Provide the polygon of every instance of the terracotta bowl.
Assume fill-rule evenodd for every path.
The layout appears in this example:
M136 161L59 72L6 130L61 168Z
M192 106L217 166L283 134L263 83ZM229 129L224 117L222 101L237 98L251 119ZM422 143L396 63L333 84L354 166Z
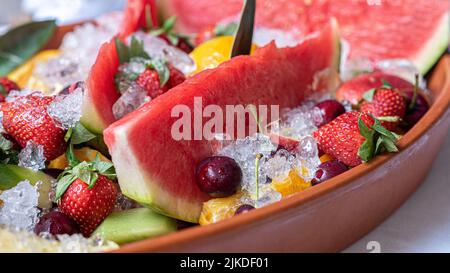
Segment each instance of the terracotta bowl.
M195 226L164 236L124 245L117 252L334 252L342 250L366 234L390 216L420 185L426 176L449 131L450 125L450 53L443 56L429 77L429 87L432 93L432 107L419 123L406 134L399 142L400 153L379 156L368 164L361 165L324 183L265 207L209 226ZM46 48L57 48L64 34L73 29L73 25L59 28L50 44Z

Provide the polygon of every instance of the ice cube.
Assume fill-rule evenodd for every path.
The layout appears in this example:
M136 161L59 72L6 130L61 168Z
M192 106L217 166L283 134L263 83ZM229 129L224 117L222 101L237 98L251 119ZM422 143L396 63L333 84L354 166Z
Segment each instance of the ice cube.
M195 62L191 59L189 55L183 51L175 47L170 45L164 40L144 32L141 31L134 34L137 39L143 41L145 50L151 58L158 59L162 59L167 61L175 67L186 75L191 73L196 70L196 66Z
M267 182L266 168L262 168L270 156L277 148L270 140L269 136L262 134L256 134L242 139L238 139L218 152L221 155L233 158L240 166L243 174L242 188L253 195L256 191L256 185L257 185L255 172L256 170L256 158L258 154L262 156L259 162L260 162L258 172L258 184L260 188Z
M82 111L83 96L84 86L82 85L75 89L72 93L68 94L64 94L58 95L55 99L49 106L47 110L48 114L54 119L56 120L58 125L62 128L66 130L72 127L74 127L81 117Z
M289 172L292 168L295 158L295 157L286 150L280 149L270 158L263 163L262 167L268 178L282 180L286 178L289 174Z
M313 102L311 102L295 108L283 110L283 121L281 127L282 129L285 128L284 132L288 132L288 136L293 137L298 139L303 136L308 136L317 130L316 122L322 119L321 115L320 110L315 107ZM287 127L290 130L286 130Z
M362 58L354 58L346 61L344 66L342 66L341 71L341 78L343 81L347 81L361 74L372 72L374 69L374 63L370 60L366 58L360 57Z
M45 169L45 163L46 159L45 159L43 146L35 144L33 141L28 141L26 147L22 149L18 156L19 157L19 161L18 165L22 167L28 168L37 171L41 169Z
M148 101L150 101L150 97L148 96L146 91L137 84L133 83L129 87L127 91L121 95L121 97L117 100L113 106L112 110L114 115L117 120L123 117L127 114L137 109L143 104Z
M38 215L40 211L37 207L38 203L39 195L37 188L31 185L29 181L25 180L19 183L15 187L5 191L0 194L0 199L3 203L0 207L0 225L3 225L26 230L32 230L37 222L38 220Z
M274 203L280 201L282 198L282 194L274 190L270 190L272 191L268 192L256 201L256 208L260 208Z

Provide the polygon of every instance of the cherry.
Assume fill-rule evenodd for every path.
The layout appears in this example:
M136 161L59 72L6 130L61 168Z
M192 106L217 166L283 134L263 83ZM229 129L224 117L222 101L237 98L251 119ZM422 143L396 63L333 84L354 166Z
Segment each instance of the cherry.
M317 185L348 170L347 166L341 162L337 160L332 160L323 163L319 165L318 169L315 174L315 176L311 181L313 186Z
M243 214L248 212L254 209L255 209L255 207L251 205L245 204L243 205L242 205L236 210L235 215Z
M241 169L234 159L224 156L212 156L214 157L209 157L200 162L196 171L196 180L198 185L202 191L207 193L213 197L224 197L229 196L236 192L242 180L242 171Z
M57 211L51 211L41 217L39 221L34 228L34 232L38 235L44 232L49 233L53 235L64 234L73 235L71 234L79 233L79 229L76 223L70 218L66 215L61 212Z
M50 176L56 179L63 171L64 170L56 169L45 169L44 172L45 173Z
M317 102L316 107L320 109L322 116L322 121L320 122L316 122L316 127L320 127L330 122L342 114L346 111L344 106L336 100L333 100L329 99L331 100L326 100L318 103Z
M404 130L408 130L410 129L425 115L429 108L429 105L427 101L424 97L424 96L418 93L416 98L416 102L413 108L409 110L409 105L410 105L414 95L414 91L406 91L403 93L405 98L406 104L408 106L407 111L404 118L403 117L403 121L400 125Z

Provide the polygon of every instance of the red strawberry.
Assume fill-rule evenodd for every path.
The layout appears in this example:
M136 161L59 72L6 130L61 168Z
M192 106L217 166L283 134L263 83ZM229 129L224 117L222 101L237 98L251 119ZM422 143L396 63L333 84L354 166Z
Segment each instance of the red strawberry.
M384 84L388 84L395 88L399 89L400 91L407 90L411 90L413 87L413 85L407 81L399 77L381 72L372 72L374 73L363 74L352 79L344 83L336 92L336 98L340 101L348 101L353 104L357 105L363 97L363 94L369 90L374 88L378 88L384 85Z
M398 151L394 143L398 137L383 127L378 120L373 118L367 114L354 111L343 114L327 124L319 128L313 135L317 142L319 149L330 155L336 159L351 167L357 166L363 162L367 162L375 156L385 150L392 152Z
M10 92L10 91L15 90L20 90L20 89L16 83L9 79L5 77L0 77L0 102L4 102L6 97L7 97Z
M88 237L95 229L113 210L117 199L118 191L116 184L112 180L115 176L112 164L97 160L94 162L78 162L74 157L70 146L68 155L70 167L63 172L58 180L56 192L56 199L60 210L74 220L79 226L84 236Z
M406 104L404 99L402 95L396 89L388 88L380 88L367 91L363 96L365 100L360 107L360 111L364 113L371 114L382 121L382 125L389 130L394 130L400 122L400 120L404 117L406 109Z
M173 67L174 66L169 65L169 69L170 73L169 77L165 85L161 87L160 83L160 79L159 75L156 70L148 69L143 72L139 76L136 80L137 84L145 89L147 93L151 98L155 98L160 95L164 93L183 82L184 82L185 78L184 74L180 71Z
M17 98L15 101L4 103L2 107L3 115L3 125L6 132L18 142L21 147L25 147L28 141L33 141L35 144L42 145L44 149L44 154L47 160L52 160L64 153L66 147L66 143L64 139L65 131L58 126L56 121L47 113L47 107L53 102L54 97L39 96L31 94L27 96Z

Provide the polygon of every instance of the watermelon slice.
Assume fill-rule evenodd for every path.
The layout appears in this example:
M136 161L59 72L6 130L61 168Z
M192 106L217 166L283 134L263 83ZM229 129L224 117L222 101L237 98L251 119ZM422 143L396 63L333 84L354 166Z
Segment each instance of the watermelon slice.
M322 27L330 17L336 17L341 28L342 37L349 42L351 48L350 58L366 57L375 61L383 59L400 58L412 60L423 74L429 70L449 45L449 0L443 0L341 0L337 1L329 0L312 0L308 1L290 0L257 0L256 26L285 30L299 38ZM177 26L181 31L190 32L197 32L221 22L235 21L242 7L242 0L165 0L158 2L164 14L178 16Z
M175 106L184 105L193 111L194 97L201 97L204 106L212 104L217 105L224 109L226 105L279 105L280 108L298 106L311 91L311 86L315 73L327 68L337 69L339 65L340 51L340 42L336 23L334 21L319 34L313 35L296 47L279 49L272 44L258 50L251 56L240 56L222 64L218 68L204 71L188 79L182 84L155 99L108 127L104 133L105 141L111 153L118 177L122 192L127 196L166 215L189 222L197 222L200 214L203 202L209 199L208 195L200 191L195 181L195 169L199 161L213 154L215 146L208 140L176 140L172 137L171 128L178 119L171 116L171 111ZM202 120L204 125L208 120Z
M147 20L151 19L153 26L157 26L157 9L155 4L155 0L128 0L127 5L124 12L124 17L120 32L118 36L122 39L126 39L130 35L140 29L148 26ZM150 15L150 18L147 17Z
M114 84L114 78L119 66L119 58L116 51L114 37L111 41L104 44L99 51L97 58L89 74L87 81L87 89L84 95L83 108L81 123L93 133L101 134L105 128L116 120L112 111L112 107L119 98L119 94ZM147 19L146 13L151 12L152 23L156 25L157 21L155 4L154 0L129 0L125 10L124 19L120 33L118 34L118 38L124 41L127 37L141 28L147 25L146 19Z

